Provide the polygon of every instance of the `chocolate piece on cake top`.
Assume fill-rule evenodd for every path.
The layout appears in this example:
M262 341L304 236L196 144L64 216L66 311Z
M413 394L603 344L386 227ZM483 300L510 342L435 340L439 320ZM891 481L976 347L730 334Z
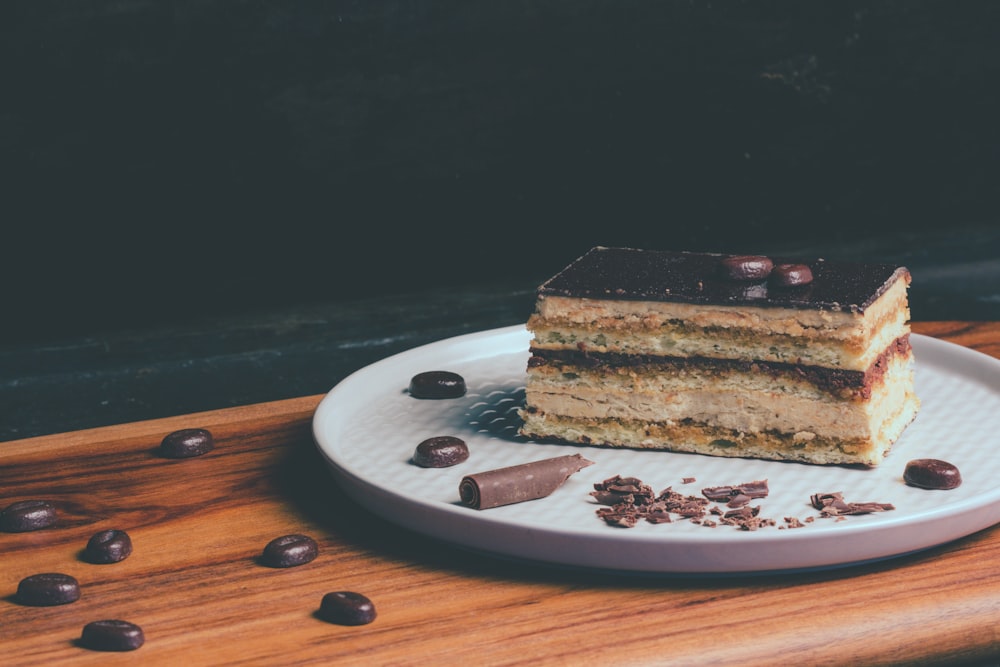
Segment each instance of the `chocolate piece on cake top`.
M595 247L538 287L539 294L600 299L667 301L711 304L798 308L862 312L900 278L910 279L906 268L894 264L772 258L774 265L805 265L812 271L812 280L806 284L788 287L780 286L763 279L755 281L734 280L719 270L721 261L734 255L622 248Z

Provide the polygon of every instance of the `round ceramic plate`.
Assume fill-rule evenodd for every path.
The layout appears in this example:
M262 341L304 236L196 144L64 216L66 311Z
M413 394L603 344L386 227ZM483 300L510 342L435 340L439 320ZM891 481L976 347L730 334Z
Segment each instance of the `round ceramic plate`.
M943 544L1000 522L1000 453L994 441L1000 429L1000 361L969 349L919 335L911 336L917 362L916 389L923 408L878 469L864 469L532 442L517 435L530 336L522 325L451 338L392 356L352 374L332 389L317 408L313 423L314 437L338 484L358 503L392 523L460 546L499 555L568 566L649 573L741 573L836 567L893 557ZM771 493L759 503L761 517L775 519L775 525L749 531L726 525L711 527L682 520L660 524L641 522L633 528L610 527L595 514L599 506L590 495L594 484L616 475L638 477L657 491L668 488L697 497L703 488L767 479ZM575 452L594 461L546 498L477 511L459 503L459 482L465 475ZM930 457L949 460L962 470L963 485L949 491L916 489L905 485L901 477L907 460ZM440 434L461 437L471 450L467 461L449 468L425 469L410 463L417 443ZM411 398L406 389L413 374L433 370L451 370L464 376L469 391L461 398L432 400ZM836 519L821 517L809 502L812 494L840 491L848 502L892 503L895 510ZM786 518L800 519L803 527L786 527Z

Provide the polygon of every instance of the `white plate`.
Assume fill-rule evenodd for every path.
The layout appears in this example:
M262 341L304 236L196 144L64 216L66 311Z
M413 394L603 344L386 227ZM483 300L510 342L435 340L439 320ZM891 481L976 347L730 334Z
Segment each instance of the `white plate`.
M739 573L834 567L897 556L949 542L1000 522L1000 452L996 439L1000 429L1000 361L961 346L918 335L911 336L917 362L916 389L923 408L880 467L873 470L532 442L516 436L517 410L523 400L529 334L522 325L443 340L386 358L345 378L320 402L313 420L314 437L337 482L358 503L390 522L464 547L500 555L569 566L650 573ZM618 474L638 477L658 491L671 487L688 495L699 495L702 488L768 479L771 495L759 501L762 516L777 520L818 516L808 501L813 493L842 491L847 501L893 503L896 510L836 519L818 518L800 528L765 527L752 532L722 525L712 528L684 521L620 528L606 525L595 513L598 506L589 495L594 483ZM594 461L547 498L485 510L470 509L459 504L458 484L465 474L576 452ZM945 459L960 467L964 484L948 492L916 489L902 483L905 462L926 457ZM472 454L466 462L449 468L424 469L409 462L418 442L440 434L464 438ZM459 372L466 380L468 393L459 399L421 400L407 395L410 377L432 369Z

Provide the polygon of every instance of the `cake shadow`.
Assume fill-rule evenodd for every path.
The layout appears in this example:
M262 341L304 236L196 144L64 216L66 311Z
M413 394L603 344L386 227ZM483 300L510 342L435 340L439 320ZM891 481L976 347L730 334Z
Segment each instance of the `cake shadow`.
M519 434L523 421L519 413L525 404L525 389L523 385L513 387L503 387L486 393L482 399L471 406L468 413L467 426L475 432L514 442L529 442L529 439Z

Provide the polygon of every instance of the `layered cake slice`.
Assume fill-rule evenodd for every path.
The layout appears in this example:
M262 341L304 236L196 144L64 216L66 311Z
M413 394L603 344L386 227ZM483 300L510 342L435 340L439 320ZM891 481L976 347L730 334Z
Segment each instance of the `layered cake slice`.
M521 434L532 439L825 464L878 465L919 410L913 384L913 358L909 340L908 269L897 265L790 260L763 257L596 247L538 287L536 308L527 325L532 337Z

